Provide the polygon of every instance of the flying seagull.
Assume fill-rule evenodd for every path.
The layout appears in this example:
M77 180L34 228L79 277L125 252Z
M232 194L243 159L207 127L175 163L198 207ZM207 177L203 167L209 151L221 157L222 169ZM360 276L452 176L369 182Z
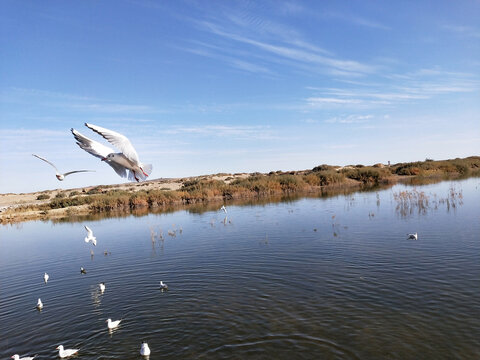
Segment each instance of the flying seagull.
M87 235L84 240L85 240L86 243L92 242L93 245L96 246L97 240L96 242L96 238L93 234L93 232L88 226L84 225L85 228L87 232Z
M94 170L79 170L67 172L63 174L59 173L59 172L55 165L49 161L35 154L32 154L33 156L38 158L39 159L44 161L50 165L54 168L56 172L56 176L59 181L63 181L66 176L74 173L87 172L94 172Z
M223 204L222 207L219 209L222 210L226 213L227 213L227 210L225 206Z
M75 138L79 147L94 156L99 158L111 166L118 175L122 177L128 177L129 180L134 181L146 180L152 170L152 164L144 164L140 162L138 155L128 138L123 135L111 130L91 124L85 123L86 126L103 137L114 146L121 151L117 153L112 149L83 135L76 130L72 128L71 131Z

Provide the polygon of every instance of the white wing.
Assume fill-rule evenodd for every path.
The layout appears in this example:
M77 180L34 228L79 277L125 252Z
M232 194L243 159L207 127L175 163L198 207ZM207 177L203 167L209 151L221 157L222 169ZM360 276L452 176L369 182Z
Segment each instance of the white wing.
M59 173L58 170L54 164L44 158L41 157L35 154L31 154L35 157L40 158L38 159L42 160L50 165L56 170L57 174Z
M128 138L123 135L111 130L98 126L86 123L85 122L85 126L96 132L106 139L109 142L116 147L130 160L138 164L140 163L139 160L138 155Z
M112 167L117 174L123 178L127 177L127 173L126 168L121 165L107 160L106 163Z
M86 172L96 172L92 170L78 170L76 171L72 171L62 174L65 176L75 173Z
M114 153L114 150L96 141L90 139L72 128L71 131L77 141L77 145L84 150L94 156L102 159L106 158L109 154Z
M114 150L96 141L90 139L72 128L71 131L77 141L77 145L84 150L94 156L101 159L107 158L108 154L114 153ZM111 166L118 175L122 177L127 177L126 169L120 165L107 160L106 163Z
M87 233L88 237L92 237L93 236L93 232L88 226L84 225L84 226L87 231Z

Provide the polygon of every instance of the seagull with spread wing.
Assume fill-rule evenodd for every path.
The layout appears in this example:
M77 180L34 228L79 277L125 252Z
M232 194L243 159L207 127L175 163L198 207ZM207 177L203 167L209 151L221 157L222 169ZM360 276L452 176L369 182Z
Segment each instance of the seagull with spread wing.
M102 144L83 135L76 130L72 128L71 131L75 138L80 148L110 165L119 176L126 177L131 181L136 180L136 181L145 180L150 175L152 168L152 164L144 164L140 162L138 155L128 138L123 135L111 130L91 124L85 123L88 128L99 134L122 152L115 153L114 150Z
M63 181L66 176L74 173L87 172L94 172L94 170L80 170L67 172L63 174L59 173L59 172L55 165L49 161L44 158L39 156L35 154L32 154L33 156L38 158L38 159L42 160L50 165L54 168L56 172L56 176L59 181Z

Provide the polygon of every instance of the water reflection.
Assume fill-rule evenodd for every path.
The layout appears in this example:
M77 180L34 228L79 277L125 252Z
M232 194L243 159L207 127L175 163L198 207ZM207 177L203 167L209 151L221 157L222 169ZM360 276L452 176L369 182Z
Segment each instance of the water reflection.
M53 358L53 347L61 343L81 349L81 359L139 359L139 347L143 339L151 346L155 359L263 359L267 358L284 359L309 358L322 359L427 359L477 358L479 325L475 316L480 310L478 294L479 252L480 254L477 181L443 184L420 188L397 186L391 190L357 193L344 196L305 198L261 205L228 205L228 218L213 205L211 212L193 213L187 211L101 219L94 228L99 240L97 249L108 249L92 258L81 236L82 223L59 223L27 222L20 228L0 227L0 358L31 351L43 358ZM422 215L400 217L393 194L415 190L429 198ZM126 319L117 331L107 332L106 317ZM45 310L39 314L33 308L38 297L45 301ZM405 233L419 231L419 241L407 241ZM159 284L161 279L170 285L170 291L162 292ZM52 275L47 286L41 278L45 271ZM88 273L82 276L77 269L86 262ZM107 287L103 294L98 284L104 281Z
M437 210L444 205L448 213L451 209L455 210L459 206L463 205L463 190L458 190L453 186L449 188L446 196L438 196L436 193L430 194L424 191L420 191L415 188L412 190L405 190L393 193L393 197L396 203L396 211L403 217L411 216L415 213L422 215L426 215L429 210Z
M151 214L170 214L180 210L185 210L192 214L202 214L217 211L219 206L224 200L213 201L205 203L197 203L186 205L167 206L156 208L150 208L146 207L128 210L111 211L107 211L99 213L92 213L84 215L73 214L62 218L43 219L40 221L50 221L53 223L98 221L103 219L115 217L120 218L131 217L142 217ZM340 187L326 187L314 192L300 193L281 195L277 195L227 200L228 206L255 206L279 203L293 203L303 198L325 198L343 196L360 192L370 192L390 188L392 184L380 184L378 185L368 185L344 188Z

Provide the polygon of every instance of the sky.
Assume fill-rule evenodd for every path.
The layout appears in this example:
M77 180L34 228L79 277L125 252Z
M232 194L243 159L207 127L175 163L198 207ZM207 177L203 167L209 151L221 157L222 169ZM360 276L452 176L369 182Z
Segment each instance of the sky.
M480 155L480 0L450 1L294 1L272 0L252 1L138 0L30 1L2 0L0 4L0 144L0 193L41 191L126 182L107 165L78 147L70 131L73 127L88 137L108 145L104 139L83 125L87 122L114 130L128 137L137 151L142 162L154 164L151 179L222 173L310 169L321 164L341 165L409 162L430 158L435 160ZM49 159L63 172L88 168L96 172L70 175L62 182L57 181L53 168L30 154L34 153Z

